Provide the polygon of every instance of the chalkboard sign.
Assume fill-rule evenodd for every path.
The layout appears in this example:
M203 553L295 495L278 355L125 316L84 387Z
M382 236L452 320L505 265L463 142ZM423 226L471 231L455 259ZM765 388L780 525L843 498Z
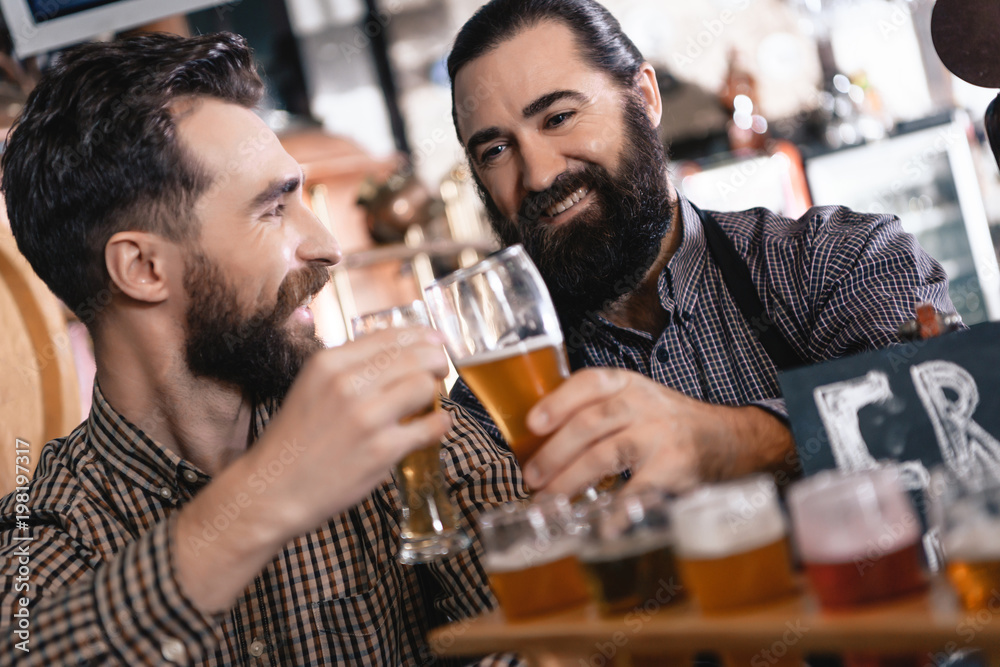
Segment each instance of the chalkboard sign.
M963 478L973 474L1000 479L1000 323L984 323L963 331L781 373L779 380L786 402L798 454L806 475L831 467L849 471L871 469L887 459L899 462L905 485L913 492L926 488L930 467L942 463Z

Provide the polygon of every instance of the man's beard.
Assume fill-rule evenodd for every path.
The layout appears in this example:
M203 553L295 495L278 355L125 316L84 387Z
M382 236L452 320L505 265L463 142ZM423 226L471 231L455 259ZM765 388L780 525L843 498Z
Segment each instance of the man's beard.
M289 318L297 307L310 295L316 294L329 279L329 272L323 267L311 266L288 275L279 287L276 303L272 306L261 306L249 314L241 305L237 289L227 281L219 266L202 254L195 252L188 260L184 286L190 300L186 315L187 323L185 350L187 365L194 376L214 379L238 388L246 399L254 404L273 399L281 402L307 358L324 346L314 333L295 333L286 328Z
M529 194L522 203L515 222L501 213L476 177L492 227L504 245L522 243L544 278L564 325L595 315L620 298L632 292L643 279L659 253L662 239L672 224L673 211L667 183L665 150L637 95L626 93L624 119L627 139L620 155L618 174L613 176L603 167L591 163L579 171L562 173L546 191ZM593 198L589 207L567 222L557 226L538 221L548 207L563 200L580 187L588 187Z

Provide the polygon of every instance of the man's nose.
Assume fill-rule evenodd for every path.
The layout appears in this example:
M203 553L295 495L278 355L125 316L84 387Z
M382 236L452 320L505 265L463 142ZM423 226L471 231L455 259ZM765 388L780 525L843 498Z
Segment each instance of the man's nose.
M567 165L565 158L548 143L540 140L530 140L521 142L521 157L523 164L522 185L527 192L541 192L549 188L557 177L566 171Z
M337 264L342 258L342 251L335 237L319 219L307 208L303 204L299 225L301 237L297 250L297 255L303 262L312 263L317 263L329 266Z

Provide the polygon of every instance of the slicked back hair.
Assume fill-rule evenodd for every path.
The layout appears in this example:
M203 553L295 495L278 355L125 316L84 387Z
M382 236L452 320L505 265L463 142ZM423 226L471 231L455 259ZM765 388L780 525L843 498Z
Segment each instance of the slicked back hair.
M486 54L521 32L547 20L561 22L572 31L582 55L593 67L609 75L625 89L635 85L643 57L637 48L623 32L619 23L606 8L592 0L492 0L477 10L461 29L456 38L447 63L452 89L452 115L457 135L459 133L458 120L461 114L470 112L482 100L472 99L457 101L455 95L455 80L458 73L466 64Z
M194 203L211 184L211 177L180 147L171 105L184 98L206 96L252 108L260 102L264 89L251 53L243 38L226 32L187 38L164 34L145 34L110 42L89 43L64 51L34 89L13 128L2 160L2 185L11 226L19 248L50 289L90 327L98 321L101 307L110 301L111 287L104 256L105 246L113 234L127 230L150 231L177 242L197 239L200 229L194 220Z

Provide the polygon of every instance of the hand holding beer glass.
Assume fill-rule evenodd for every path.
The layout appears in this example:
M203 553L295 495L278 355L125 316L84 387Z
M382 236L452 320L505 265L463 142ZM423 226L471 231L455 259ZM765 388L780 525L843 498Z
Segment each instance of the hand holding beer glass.
M558 318L544 282L521 245L516 245L498 252L472 267L451 274L431 284L425 291L427 304L437 328L444 336L447 349L458 372L492 417L518 461L522 466L537 450L545 440L529 431L526 422L527 414L537 401L560 385L570 374Z
M448 495L442 470L440 441L406 455L395 467L395 478L402 500L402 516L400 546L397 558L402 564L411 564L431 562L459 552L469 546L470 538L457 526L455 507ZM416 301L410 304L352 318L352 330L355 339L370 333L384 329L420 326L431 327L424 303ZM440 401L436 399L434 406L428 409L427 413L436 408L440 410ZM439 395L444 392L443 384L439 389Z

